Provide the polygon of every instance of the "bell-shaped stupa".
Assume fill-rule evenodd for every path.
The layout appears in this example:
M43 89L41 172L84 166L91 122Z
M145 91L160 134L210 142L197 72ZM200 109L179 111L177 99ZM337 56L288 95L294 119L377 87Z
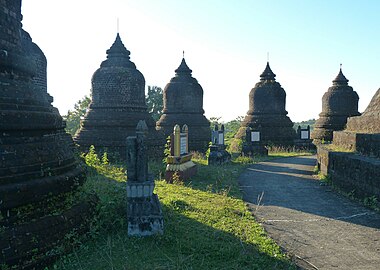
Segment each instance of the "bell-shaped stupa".
M0 1L0 190L0 265L10 269L42 269L44 264L56 256L52 250L56 247L65 243L66 235L75 231L79 233L85 231L91 216L91 203L78 200L72 200L75 190L85 179L84 173L78 164L72 151L72 142L70 136L64 132L64 126L63 121L56 108L51 105L52 97L47 93L46 72L46 59L40 48L33 42L28 33L22 29L21 0Z
M296 134L292 122L288 116L285 108L286 100L286 92L275 79L276 75L272 71L268 62L264 71L260 76L260 80L250 92L249 97L249 109L245 118L243 121L239 130L235 137L238 138L244 138L246 135L246 130L249 126L253 130L260 132L260 140L265 145L273 145L286 146L293 145Z
M112 45L107 51L107 59L101 63L101 67L94 72L92 79L92 100L85 116L81 123L81 128L74 138L75 142L80 145L81 149L85 152L92 145L101 152L106 151L111 158L125 160L126 158L126 137L135 135L135 130L137 123L141 120L145 121L149 130L149 135L147 142L150 156L158 155L162 153L165 141L163 136L159 136L155 129L155 122L148 112L145 97L145 80L143 75L130 60L130 52L127 50L122 42L119 34L117 34L116 39Z
M344 130L348 117L361 115L358 111L358 104L359 96L348 83L349 80L344 76L341 68L333 83L333 84L323 96L322 99L322 112L319 114L320 118L315 122L314 130L311 134L314 143L319 143L323 141L330 142L333 138L333 132L335 131Z
M169 136L173 131L173 127L177 124L180 126L187 125L189 132L189 151L196 151L205 152L211 139L211 135L210 124L204 115L203 104L203 89L196 79L192 77L192 70L187 65L184 58L183 58L179 67L175 71L175 75L166 86L163 93L164 105L163 114L157 123L157 129L164 132L165 136Z

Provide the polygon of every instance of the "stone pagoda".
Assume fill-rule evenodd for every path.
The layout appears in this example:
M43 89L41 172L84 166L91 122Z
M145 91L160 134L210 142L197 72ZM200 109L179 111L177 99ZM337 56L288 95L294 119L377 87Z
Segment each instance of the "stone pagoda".
M71 149L72 143L70 136L64 132L63 121L56 108L51 105L53 98L47 93L46 74L46 59L40 48L33 42L28 33L22 29L21 0L0 0L0 189L0 266L9 269L41 269L59 253L51 252L58 244L65 245L66 235L74 231L81 233L87 229L93 207L92 201L72 201L71 196L85 179L84 173L78 164Z
M361 116L348 117L346 130L340 131L334 131L332 145L320 144L317 145L318 153L318 163L321 173L330 176L332 183L347 192L353 192L355 197L364 199L375 198L379 203L380 199L380 106L380 88L375 94L367 108Z
M180 126L187 125L189 130L189 151L196 151L205 152L211 139L210 123L209 122L204 115L203 104L203 89L196 79L192 77L192 70L187 65L183 57L181 64L175 71L175 75L166 86L163 93L164 105L163 114L157 123L157 129L164 132L166 137L170 135L173 131L173 127L177 124Z
M293 123L287 115L287 111L285 110L286 98L286 92L275 79L276 75L272 71L268 62L266 68L260 76L260 80L250 92L249 97L249 109L246 116L241 125L240 129L235 137L245 139L247 127L254 132L259 132L261 144L266 145L275 145L286 146L293 145L296 134L293 128Z
M324 141L331 142L333 138L333 132L335 131L344 130L348 117L361 115L358 111L358 102L359 98L358 95L348 83L349 80L344 76L341 68L339 73L333 81L333 84L323 96L322 99L322 112L319 114L320 118L315 122L314 130L311 134L311 138L315 144Z
M123 44L119 34L117 34L115 41L107 52L107 59L101 63L100 68L93 73L92 82L92 98L89 109L81 123L81 128L74 138L74 141L81 146L82 151L87 151L91 145L94 145L96 150L105 151L109 154L110 158L125 160L126 156L126 137L135 135L135 128L139 120L144 120L148 126L149 134L147 141L150 157L163 151L163 147L165 140L164 136L159 136L155 129L155 122L148 112L145 100L145 80L143 75L130 60L130 53Z

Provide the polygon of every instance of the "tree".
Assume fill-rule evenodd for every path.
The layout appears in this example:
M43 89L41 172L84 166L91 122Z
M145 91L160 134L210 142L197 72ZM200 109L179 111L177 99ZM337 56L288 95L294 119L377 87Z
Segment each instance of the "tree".
M226 139L230 139L233 138L239 129L243 120L244 120L244 116L238 116L238 117L231 121L226 123L225 125L226 135Z
M297 130L298 126L301 126L301 128L305 128L309 125L310 126L310 130L312 131L314 130L314 126L316 121L315 119L311 119L309 120L298 122L294 122L293 128L296 130Z
M211 130L214 130L216 124L217 125L219 126L220 124L220 122L219 122L221 118L222 117L210 117L210 119L208 119L210 123L210 126Z
M152 116L155 121L158 121L163 112L163 92L162 88L155 86L148 86L148 92L146 96L146 102L148 109L148 111Z
M74 105L74 110L69 110L67 114L63 116L63 118L66 122L66 128L65 130L73 136L74 136L77 131L79 130L80 126L80 120L85 114L91 102L91 98L90 97L86 95Z

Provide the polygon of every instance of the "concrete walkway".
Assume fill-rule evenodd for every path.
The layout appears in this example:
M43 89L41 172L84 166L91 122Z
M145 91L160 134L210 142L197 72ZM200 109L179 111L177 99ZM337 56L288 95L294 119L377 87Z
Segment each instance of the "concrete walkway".
M300 157L286 158L254 164L240 176L239 181L244 197L256 219L262 224L270 236L295 259L296 263L302 269L342 269L363 270L380 269L380 215L336 193L328 186L323 186L311 175L316 162L315 156Z

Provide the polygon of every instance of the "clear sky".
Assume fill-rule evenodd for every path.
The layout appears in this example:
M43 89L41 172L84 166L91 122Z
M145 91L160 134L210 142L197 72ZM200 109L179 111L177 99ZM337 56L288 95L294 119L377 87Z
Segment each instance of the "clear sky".
M48 91L54 98L54 104L63 115L83 96L90 94L92 75L106 57L106 51L116 38L118 17L120 35L126 48L131 51L131 59L143 74L147 85L164 87L174 75L174 71L180 64L184 49L186 62L193 71L193 75L204 88L204 109L207 117L221 117L225 122L246 114L249 102L248 96L265 67L268 51L270 66L287 94L286 108L292 121L299 121L317 118L321 110L321 99L339 71L339 64L343 63L343 72L359 96L359 110L363 111L380 85L380 1L376 0L264 0L71 0L23 0L24 28L45 53L48 61Z

